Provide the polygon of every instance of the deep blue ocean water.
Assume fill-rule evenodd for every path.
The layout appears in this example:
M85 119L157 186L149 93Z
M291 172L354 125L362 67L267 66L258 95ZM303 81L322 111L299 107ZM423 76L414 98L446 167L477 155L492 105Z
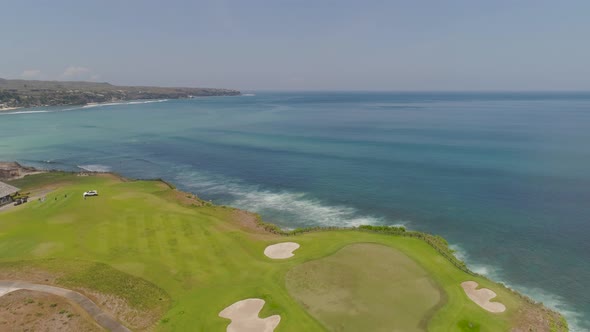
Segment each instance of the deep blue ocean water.
M312 225L405 224L408 228L439 234L445 237L474 270L503 282L565 313L578 332L590 329L590 93L404 93L316 92L262 93L254 95L115 104L90 107L48 107L0 113L0 160L17 160L25 164L47 168L68 169L112 170L133 178L163 178L206 199L259 212L268 220L289 228Z

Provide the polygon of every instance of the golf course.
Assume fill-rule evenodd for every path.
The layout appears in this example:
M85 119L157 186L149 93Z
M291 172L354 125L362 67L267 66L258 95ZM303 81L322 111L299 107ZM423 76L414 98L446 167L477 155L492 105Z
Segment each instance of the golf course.
M359 228L345 229L321 229L284 234L260 220L257 215L229 207L213 205L162 181L137 181L125 179L113 174L85 174L50 172L8 182L33 197L28 203L0 210L0 281L14 281L53 286L79 293L91 300L103 311L131 331L448 331L567 331L567 324L560 315L486 278L470 272L420 237ZM14 322L10 312L19 313L21 327L38 326L38 321L62 315L62 330L76 330L81 326L103 329L91 316L73 307L78 304L56 300L42 300L43 292L30 292L13 301L22 290L10 292L0 290L0 310L7 313L0 316L0 331ZM285 242L294 243L285 251L269 255L269 246ZM470 296L461 284L469 281L477 283ZM82 197L87 190L98 190L99 196ZM478 305L480 290L485 296ZM494 305L495 311L487 309L486 305Z

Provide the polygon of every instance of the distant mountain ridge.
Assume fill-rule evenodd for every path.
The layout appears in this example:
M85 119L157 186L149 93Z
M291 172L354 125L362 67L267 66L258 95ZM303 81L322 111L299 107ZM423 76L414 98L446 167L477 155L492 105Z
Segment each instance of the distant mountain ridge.
M239 90L211 88L163 87L139 86L117 86L104 82L66 81L52 81L22 80L18 79L10 80L0 78L0 109L5 108L71 105L81 105L92 103L145 99L176 99L206 96L233 96L241 94Z

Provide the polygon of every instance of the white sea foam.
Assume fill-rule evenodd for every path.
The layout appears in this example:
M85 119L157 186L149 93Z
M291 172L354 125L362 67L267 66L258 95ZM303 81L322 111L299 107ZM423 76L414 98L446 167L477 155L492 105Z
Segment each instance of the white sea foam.
M282 216L296 226L309 226L313 225L324 226L336 226L347 227L368 224L383 224L382 220L377 217L362 215L353 207L338 205L329 205L304 193L284 191L274 191L247 184L221 176L192 171L177 172L177 181L191 187L193 191L208 194L216 194L231 195L231 201L226 203L236 207L256 212Z
M90 104L68 108L49 110L44 109L44 110L15 111L0 112L0 115L11 115L24 114L47 113L52 113L70 111L101 107L109 106L128 105L146 104L155 103L159 103L168 101L168 99L161 99L157 100L148 100L136 101L122 102L100 103Z
M22 111L12 112L0 113L0 115L9 115L26 114L43 113L49 113L52 111L44 110L39 110L37 111Z
M583 315L573 310L567 300L562 297L538 288L527 287L511 283L507 281L502 269L473 262L466 251L458 245L453 244L448 247L455 251L455 256L465 262L470 270L474 272L485 276L494 281L504 284L505 286L529 297L536 301L541 302L546 306L559 312L565 317L568 322L570 331L575 332L588 331L580 326Z
M162 99L158 100L154 100L138 101L132 101L125 104L131 105L138 104L160 103L168 101L168 99Z
M266 190L261 190L247 191L249 190L237 191L233 190L237 197L234 203L235 205L259 212L267 210L274 211L294 217L306 224L317 224L323 226L357 226L365 224L375 224L381 222L377 218L366 216L358 216L357 210L351 207L332 205L326 205L316 199L310 198L304 193L280 192L274 192Z
M245 94L242 94L242 96L248 97L255 96L255 94L249 93Z
M162 99L158 100L148 100L121 102L100 103L90 104L85 105L80 107L81 108L88 108L103 107L107 106L128 105L146 104L153 103L159 103L164 102L169 100L167 99Z
M92 164L88 165L78 165L77 167L84 170L91 172L99 172L103 173L112 171L111 170L111 167L109 166L97 164Z

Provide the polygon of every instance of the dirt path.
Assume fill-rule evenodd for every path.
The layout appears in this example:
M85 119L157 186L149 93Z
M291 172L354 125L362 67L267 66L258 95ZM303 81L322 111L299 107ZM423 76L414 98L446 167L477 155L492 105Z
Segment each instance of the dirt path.
M44 292L60 296L72 301L79 305L84 310L101 326L109 331L118 332L131 332L131 331L101 309L87 297L77 292L62 288L46 285L29 283L24 281L10 281L4 280L0 282L0 296L21 289Z

